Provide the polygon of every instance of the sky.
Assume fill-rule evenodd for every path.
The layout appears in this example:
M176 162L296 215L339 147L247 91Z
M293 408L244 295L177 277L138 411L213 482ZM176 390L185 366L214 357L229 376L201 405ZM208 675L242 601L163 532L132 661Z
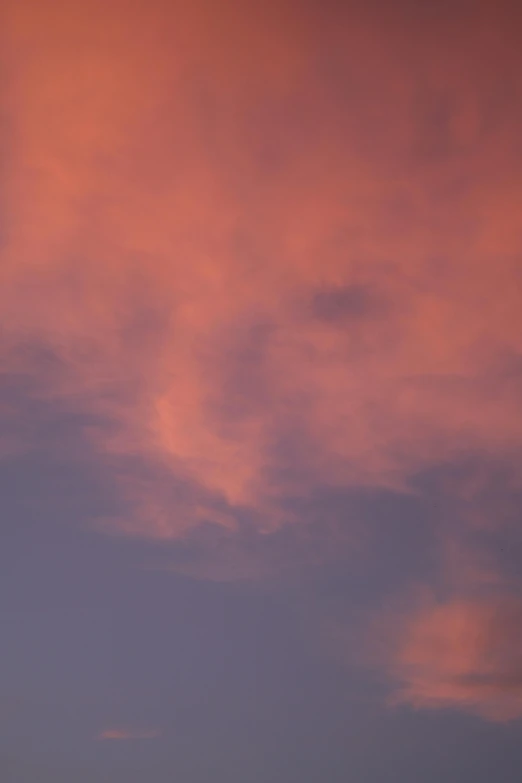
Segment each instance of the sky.
M7 783L414 783L519 781L522 765L522 96L521 11L508 0L88 0L3 0L0 14L1 86L0 271L0 578L0 778Z

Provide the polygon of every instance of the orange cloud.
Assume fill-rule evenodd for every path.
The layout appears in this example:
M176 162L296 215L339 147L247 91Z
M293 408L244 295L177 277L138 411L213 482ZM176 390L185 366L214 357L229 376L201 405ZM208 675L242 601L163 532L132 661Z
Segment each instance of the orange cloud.
M522 192L518 159L520 86L514 78L521 57L506 20L479 3L471 21L456 14L451 35L422 16L405 26L352 5L338 19L295 10L293 3L137 3L16 0L5 6L8 151L2 190L4 225L0 289L3 335L0 345L5 372L37 378L41 394L98 412L112 425L88 432L97 449L116 463L123 491L135 512L109 524L125 533L167 538L179 536L206 520L233 530L239 512L255 512L260 527L279 527L291 519L280 500L325 484L406 487L411 473L469 452L511 459L520 453L522 434L519 397L522 295L520 260ZM42 344L58 358L53 373L43 373L29 347ZM122 467L129 456L147 462L150 478L138 480ZM191 491L172 493L174 479Z
M490 720L501 721L522 718L522 604L518 598L467 601L455 599L441 604L428 605L405 620L391 670L398 684L393 699L393 703L406 703L416 708L435 709L458 709Z
M111 728L103 731L98 735L98 740L125 740L148 739L152 739L159 736L160 732L156 730L141 730L125 728Z

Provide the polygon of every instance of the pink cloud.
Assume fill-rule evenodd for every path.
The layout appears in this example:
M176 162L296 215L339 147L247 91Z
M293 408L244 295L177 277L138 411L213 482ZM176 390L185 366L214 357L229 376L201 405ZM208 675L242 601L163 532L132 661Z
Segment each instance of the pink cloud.
M81 5L52 0L18 0L6 6L9 150L1 197L7 219L0 274L0 306L5 333L0 346L5 371L40 378L42 395L84 406L112 423L87 432L96 449L112 461L133 515L107 521L106 527L129 535L178 538L207 520L233 531L238 513L255 512L260 525L272 530L295 521L280 501L290 495L305 495L319 485L406 487L410 474L471 451L512 460L522 447L522 422L516 375L509 371L522 351L520 263L522 190L515 155L519 145L518 91L504 112L490 108L519 55L503 15L491 20L479 4L472 22L455 17L456 34L441 47L438 26L420 21L418 31L359 10L346 11L345 24L317 22L288 4L248 5L248 11L203 1L171 13L165 3L137 4L124 12L120 2ZM25 348L33 343L44 344L59 360L60 371L42 378ZM122 466L129 457L148 463L148 479L139 481ZM194 488L193 497L173 498L174 478ZM340 91L330 73L350 73L351 92ZM332 61L328 74L318 67L326 44ZM291 458L285 447L294 438Z
M434 603L414 612L401 623L394 655L388 670L397 684L391 701L396 704L407 704L418 709L454 709L470 713L494 721L504 721L522 718L522 603L519 598L505 598L474 600L451 600L445 603Z

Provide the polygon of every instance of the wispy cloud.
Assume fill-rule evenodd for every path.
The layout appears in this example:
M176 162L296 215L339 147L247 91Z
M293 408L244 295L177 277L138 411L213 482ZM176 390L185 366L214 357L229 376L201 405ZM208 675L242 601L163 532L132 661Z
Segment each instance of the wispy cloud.
M120 727L118 728L109 728L102 731L97 738L99 740L132 740L153 739L158 737L162 734L159 730L153 729L148 729L124 728Z

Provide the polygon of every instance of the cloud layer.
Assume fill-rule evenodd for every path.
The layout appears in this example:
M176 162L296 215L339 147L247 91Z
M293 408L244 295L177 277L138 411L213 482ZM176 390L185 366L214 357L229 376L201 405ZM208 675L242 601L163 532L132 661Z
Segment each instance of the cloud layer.
M519 84L510 76L517 56L500 17L494 25L478 7L468 20L457 15L442 57L440 31L411 14L409 30L355 7L313 28L314 9L300 15L290 6L215 7L205 3L169 11L159 2L124 12L117 2L74 8L54 0L36 4L28 0L7 6L8 126L10 145L3 200L5 231L2 271L3 365L21 373L39 372L27 346L44 345L58 360L44 392L69 397L110 417L112 430L96 434L99 448L114 455L137 454L199 487L203 499L175 515L148 486L129 489L141 519L136 528L149 535L176 535L204 518L231 526L236 508L254 507L277 526L277 499L303 490L307 483L401 485L413 470L465 452L518 455L522 437L520 406L520 172L513 153L518 137Z
M2 379L30 386L33 397L87 415L83 433L110 471L128 510L101 522L106 530L153 539L179 539L216 524L229 535L246 526L259 535L309 523L302 504L326 489L371 488L413 492L417 475L471 458L509 466L512 488L520 484L522 348L522 161L519 150L522 119L521 59L510 4L456 2L438 16L411 3L338 3L120 2L69 3L64 0L8 0L3 11L6 151L0 198L2 229L0 288ZM423 707L456 704L488 717L520 714L511 658L490 661L492 638L517 644L512 606L470 603L452 577L453 598L410 621L397 660L402 699ZM441 525L445 570L476 527L498 525L472 502L482 486L479 474L455 492L463 500L453 533ZM0 444L4 456L31 446L31 433L11 427ZM12 403L0 415L17 422ZM478 573L465 553L468 578ZM226 566L235 543L223 547ZM429 640L444 653L433 658Z

